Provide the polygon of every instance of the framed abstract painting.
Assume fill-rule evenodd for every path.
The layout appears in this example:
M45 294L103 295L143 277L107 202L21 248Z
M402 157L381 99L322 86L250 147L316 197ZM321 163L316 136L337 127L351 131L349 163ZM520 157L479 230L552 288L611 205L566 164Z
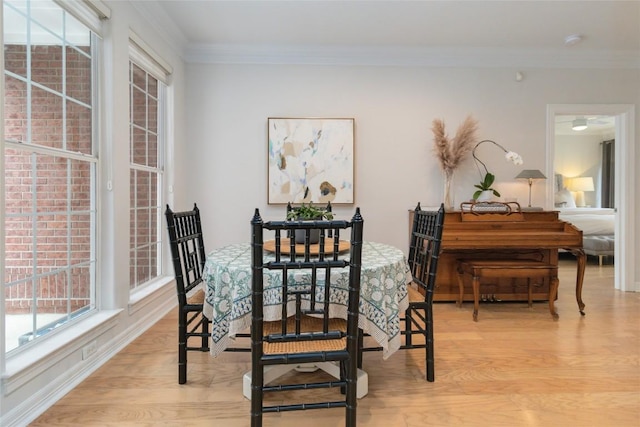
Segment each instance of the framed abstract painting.
M268 118L268 204L304 203L316 203L349 204L354 203L354 118Z

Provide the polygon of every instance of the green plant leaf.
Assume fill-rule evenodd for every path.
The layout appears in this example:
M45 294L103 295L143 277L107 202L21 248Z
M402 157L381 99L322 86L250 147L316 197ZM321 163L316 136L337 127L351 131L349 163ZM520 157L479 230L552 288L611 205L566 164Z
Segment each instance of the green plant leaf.
M495 191L491 187L495 180L495 176L488 172L480 182L479 184L474 185L474 187L480 189L478 190L484 191L488 190Z
M323 219L332 220L333 216L332 212L328 211L324 208L321 208L314 206L311 201L307 206L305 203L297 207L292 208L287 214L286 218L289 220L316 220Z
M476 200L480 195L484 191L491 191L495 197L500 197L500 193L496 190L491 187L495 181L495 175L487 172L479 184L475 184L473 187L479 189L473 193L473 199Z
M490 189L491 185L493 184L495 180L495 176L493 174L489 173L488 172L485 176L484 183L483 185L485 186L487 190Z

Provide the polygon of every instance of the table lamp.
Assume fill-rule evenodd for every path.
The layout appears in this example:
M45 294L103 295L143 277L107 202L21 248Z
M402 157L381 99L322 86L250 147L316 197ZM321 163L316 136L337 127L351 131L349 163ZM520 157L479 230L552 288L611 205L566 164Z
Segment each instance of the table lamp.
M584 194L585 191L595 191L593 177L575 177L570 180L568 189L576 193L576 207L586 207L585 203Z
M531 188L534 180L539 179L546 179L546 177L541 171L537 170L523 170L514 178L519 179L528 179L529 191L528 207L531 207Z

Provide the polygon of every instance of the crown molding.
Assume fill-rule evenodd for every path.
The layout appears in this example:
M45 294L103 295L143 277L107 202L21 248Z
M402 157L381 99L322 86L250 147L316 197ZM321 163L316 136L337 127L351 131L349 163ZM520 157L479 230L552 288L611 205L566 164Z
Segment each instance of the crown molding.
M188 46L188 39L161 6L154 1L137 1L133 2L129 2L133 7L148 23L159 35L163 42L167 44L171 49L184 59L184 53Z
M190 43L185 35L161 6L156 1L136 1L131 3L134 7L158 33L164 42L169 45L186 63L229 64L265 64L393 66L500 68L508 67L527 68L625 69L640 69L640 51L574 50L568 52L565 46L555 49L460 48L413 46L350 46L304 45L230 44L204 44Z
M276 64L394 66L499 68L508 67L551 68L640 69L640 53L633 51L595 51L579 53L569 53L561 49L556 50L524 49L465 48L387 47L353 46L258 45L189 44L181 57L188 63L230 64Z

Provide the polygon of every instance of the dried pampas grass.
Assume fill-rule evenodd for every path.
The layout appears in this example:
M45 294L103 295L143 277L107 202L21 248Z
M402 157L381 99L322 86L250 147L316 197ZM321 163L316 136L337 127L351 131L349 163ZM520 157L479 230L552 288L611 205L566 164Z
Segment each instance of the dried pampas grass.
M444 122L440 119L434 119L432 125L432 129L434 136L434 150L439 161L442 170L448 175L452 174L466 155L473 150L476 139L475 135L478 125L477 121L470 116L468 116L458 129L455 136L451 141L446 133Z

